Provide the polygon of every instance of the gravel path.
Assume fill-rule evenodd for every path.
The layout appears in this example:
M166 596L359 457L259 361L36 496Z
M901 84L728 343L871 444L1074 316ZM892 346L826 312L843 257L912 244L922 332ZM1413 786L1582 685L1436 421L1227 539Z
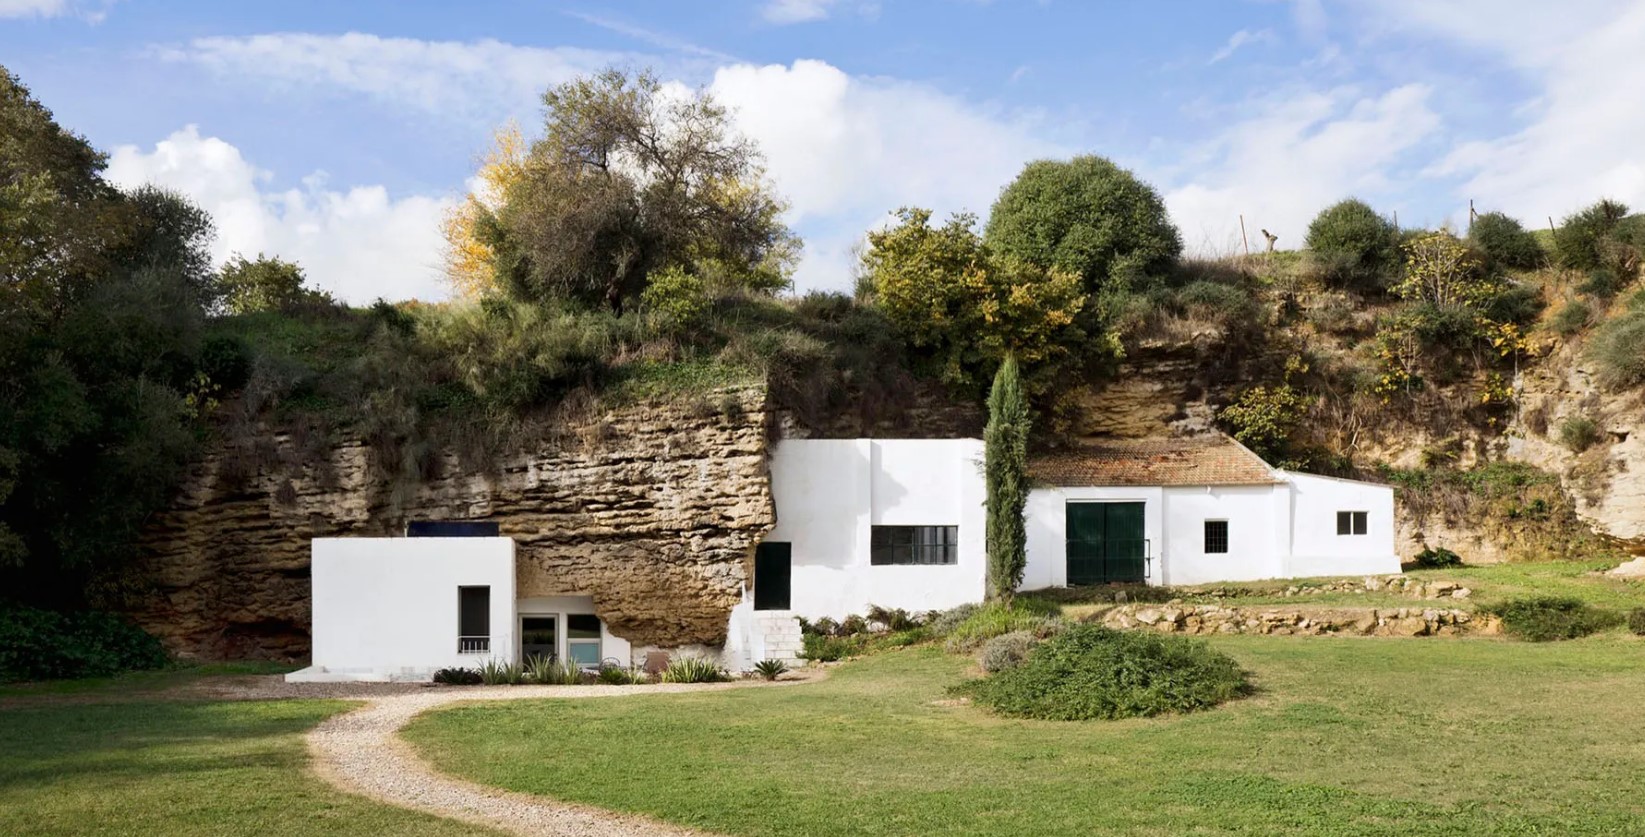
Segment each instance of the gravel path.
M429 688L375 694L355 692L349 695L369 702L362 708L328 719L306 735L314 770L322 779L341 789L390 804L500 829L518 835L565 837L611 837L615 835L683 835L700 833L633 815L625 815L533 795L502 791L434 772L397 734L417 715L430 709L466 701L607 698L639 694L673 693L745 687L782 686L814 680L816 675L769 684L752 681L735 684L665 684L629 687L599 686L540 686Z

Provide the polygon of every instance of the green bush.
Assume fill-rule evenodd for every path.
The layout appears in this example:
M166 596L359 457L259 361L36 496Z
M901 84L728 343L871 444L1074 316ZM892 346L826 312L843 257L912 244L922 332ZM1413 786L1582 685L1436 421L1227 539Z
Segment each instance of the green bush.
M906 610L901 608L889 609L874 605L870 605L866 615L866 619L868 623L880 625L883 630L895 632L909 630L919 626L919 621Z
M660 677L664 683L716 683L730 680L729 674L716 662L701 657L680 657L671 661Z
M1029 163L1012 183L1005 187L992 207L985 230L985 242L993 251L1045 268L1059 268L1081 277L1087 292L1094 293L1113 283L1124 284L1141 275L1160 276L1171 267L1182 251L1181 239L1158 192L1127 170L1100 156L1084 155L1065 161L1041 160Z
M60 612L8 605L0 608L0 682L95 677L107 676L126 671L158 669L168 665L168 656L156 638L117 616L101 612Z
M1586 302L1579 300L1571 300L1550 318L1549 327L1558 334L1565 336L1569 336L1578 332L1586 326L1592 318L1592 309Z
M1417 567L1426 569L1435 568L1451 568L1463 566L1463 561L1458 554L1444 547L1426 547L1414 557L1414 563Z
M434 683L450 685L477 685L483 682L480 672L470 668L454 667L448 667L437 670L432 677Z
M781 659L762 659L754 665L754 672L767 681L774 681L789 670L789 666Z
M1605 267L1590 270L1585 279L1577 288L1578 292L1603 300L1610 300L1625 286L1626 282L1616 271Z
M647 285L641 296L641 301L646 310L662 319L665 328L677 330L691 329L700 325L710 308L705 285L702 279L677 267L671 267L649 276Z
M482 682L487 685L520 685L527 682L527 672L526 667L518 663L513 663L494 659L485 661L479 668L479 672Z
M645 682L645 674L637 668L606 664L599 668L595 678L598 683L605 685L633 685Z
M1501 289L1485 298L1479 305L1480 313L1487 319L1496 323L1528 324L1541 314L1545 304L1539 288L1526 283L1511 282L1502 284Z
M1033 633L1026 631L1014 631L988 640L983 646L982 652L979 656L979 663L985 672L994 673L1020 665L1027 657L1038 641Z
M1597 329L1588 347L1589 356L1596 362L1598 382L1611 389L1626 389L1645 384L1645 310L1637 310L1608 321Z
M1049 636L1063 627L1059 606L1034 599L1014 599L1010 605L999 602L992 602L982 605L944 635L947 649L952 652L971 651L991 638L1017 631L1026 631L1040 637Z
M1492 610L1502 618L1504 628L1509 633L1531 642L1567 640L1589 635L1617 624L1620 620L1617 614L1592 607L1580 599L1550 596L1540 596L1511 600L1496 606Z
M1364 202L1350 198L1325 209L1310 223L1305 244L1312 253L1322 277L1329 285L1363 291L1375 291L1383 289L1400 264L1399 237L1394 226Z
M955 691L1005 716L1052 720L1085 720L1151 716L1200 710L1249 693L1248 675L1232 659L1197 640L1145 632L1120 632L1089 623L1070 628L1036 646L1020 665L956 686Z
M1584 416L1573 416L1564 420L1560 426L1558 436L1560 443L1575 453L1581 453L1594 445L1601 437L1601 431L1594 421Z
M1554 234L1555 252L1560 266L1576 270L1591 270L1615 266L1612 252L1616 247L1625 243L1617 240L1627 238L1627 206L1616 201L1602 200L1567 217Z
M1544 252L1533 234L1523 228L1520 222L1500 212L1488 212L1477 217L1469 230L1468 241L1483 257L1487 266L1496 269L1510 269L1529 270L1540 266L1544 260Z
M815 633L802 634L802 650L800 656L806 659L821 662L832 662L859 654L863 651L865 644L856 637L846 637Z
M1645 636L1645 607L1631 609L1628 613L1626 623L1630 632L1636 635Z
M551 656L535 655L528 658L524 664L525 678L538 685L577 685L582 683L584 678L580 668L574 663L562 663Z

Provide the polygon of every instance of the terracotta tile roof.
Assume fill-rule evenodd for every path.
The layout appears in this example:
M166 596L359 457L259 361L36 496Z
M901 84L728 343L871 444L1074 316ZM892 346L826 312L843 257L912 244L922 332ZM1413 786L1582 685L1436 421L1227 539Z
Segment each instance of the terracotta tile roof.
M1029 468L1031 478L1038 483L1062 486L1185 486L1273 484L1278 482L1269 466L1257 456L1224 434L1207 434L1189 437L1091 440L1077 447L1046 455L1031 462Z

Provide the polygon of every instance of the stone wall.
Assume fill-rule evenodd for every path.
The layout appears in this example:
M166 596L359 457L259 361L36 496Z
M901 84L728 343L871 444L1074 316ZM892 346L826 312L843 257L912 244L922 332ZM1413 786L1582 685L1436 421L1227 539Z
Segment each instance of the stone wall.
M395 535L409 519L492 520L517 541L519 596L590 595L611 632L639 645L719 644L750 571L752 548L775 522L767 468L767 407L763 388L735 388L692 403L640 404L606 412L478 468L464 466L454 454L440 457L436 474L399 497L373 466L369 449L357 441L330 446L314 464L293 451L311 442L276 433L264 438L272 453L247 475L229 450L216 450L194 470L170 511L160 516L145 536L143 568L154 589L133 616L181 656L196 658L303 658L309 647L310 538Z
M1217 604L1186 604L1180 603L1121 605L1091 617L1105 626L1117 629L1147 629L1170 633L1205 634L1340 635L1375 636L1429 636L1500 633L1500 622L1496 617L1459 608L1419 607L1381 608L1275 607L1240 607Z

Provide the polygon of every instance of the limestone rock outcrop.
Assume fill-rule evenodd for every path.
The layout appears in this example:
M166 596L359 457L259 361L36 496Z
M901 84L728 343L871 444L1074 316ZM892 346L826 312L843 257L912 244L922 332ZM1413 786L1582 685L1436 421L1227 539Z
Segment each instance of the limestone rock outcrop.
M306 443L287 434L273 434L271 463L231 478L231 457L219 449L198 464L172 507L145 535L143 568L154 589L133 617L181 656L196 658L303 658L309 650L310 538L395 535L410 520L486 520L517 541L519 596L590 595L610 631L639 645L719 644L749 574L753 548L774 523L767 454L767 402L762 388L732 388L695 403L647 403L610 410L538 444L497 457L483 468L465 467L454 453L439 457L437 474L399 492L377 472L367 446L355 440L328 447L318 462L284 454Z

